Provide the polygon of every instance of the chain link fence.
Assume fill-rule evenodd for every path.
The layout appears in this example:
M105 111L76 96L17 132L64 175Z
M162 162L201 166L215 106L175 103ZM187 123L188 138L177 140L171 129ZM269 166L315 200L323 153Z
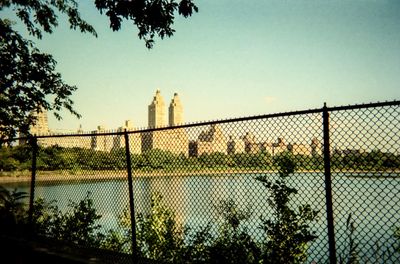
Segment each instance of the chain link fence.
M30 222L40 235L84 248L98 249L94 254L102 257L102 262L141 262L150 261L172 263L397 263L400 259L399 245L400 239L400 101L383 103L319 109L144 130L66 135L38 136L30 139L33 144L22 144L11 148L2 147L2 174L11 177L7 173L20 176L18 183L9 184L7 188L16 187L30 193Z

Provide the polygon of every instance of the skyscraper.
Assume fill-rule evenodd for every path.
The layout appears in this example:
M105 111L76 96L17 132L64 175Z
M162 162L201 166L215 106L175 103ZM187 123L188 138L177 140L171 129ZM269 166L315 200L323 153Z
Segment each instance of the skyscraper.
M169 126L174 126L183 124L183 108L179 97L177 93L175 93L173 98L169 106Z
M166 125L165 120L165 105L163 97L161 95L160 90L157 90L152 102L151 103L148 107L148 124L149 128L153 128L165 126Z

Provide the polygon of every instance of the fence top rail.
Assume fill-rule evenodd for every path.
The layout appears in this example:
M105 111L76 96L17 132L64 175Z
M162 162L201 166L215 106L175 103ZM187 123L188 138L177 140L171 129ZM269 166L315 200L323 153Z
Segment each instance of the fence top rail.
M221 124L238 122L272 118L290 116L309 114L321 113L324 111L332 112L333 111L338 111L353 110L358 109L379 107L390 106L396 106L400 105L400 100L393 100L393 101L370 103L366 104L358 104L343 106L328 107L325 105L321 108L283 112L270 114L258 115L236 118L232 118L219 120L215 120L203 122L188 123L186 124L174 126L169 126L153 128L149 128L134 130L114 131L97 133L96 131L88 133L55 134L41 135L36 135L25 137L14 138L13 141L20 140L24 140L29 139L33 137L40 138L83 137L101 136L122 135L126 133L130 134L134 134L157 131L169 130L193 127L206 126L206 125Z
M327 107L327 111L342 111L351 110L368 108L372 108L388 106L399 106L400 104L400 100L394 100L392 101L380 102L364 104L357 104L345 106L343 106Z

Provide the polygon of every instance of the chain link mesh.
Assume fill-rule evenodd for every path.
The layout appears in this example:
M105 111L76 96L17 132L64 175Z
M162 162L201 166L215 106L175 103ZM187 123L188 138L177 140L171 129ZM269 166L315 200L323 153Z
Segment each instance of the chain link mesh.
M391 106L337 111L331 112L331 133L333 201L336 237L338 248L338 254L345 255L350 249L349 243L351 232L360 260L364 263L397 263L400 259L394 252L392 246L395 242L393 235L399 225L400 215L400 180L399 176L400 126L400 109L398 105Z
M310 111L309 113L256 117L241 120L214 122L169 128L127 131L132 172L135 216L137 235L143 230L146 217L157 212L154 206L156 193L162 198L160 202L173 216L176 226L183 228L181 236L202 230L210 226L210 234L216 237L227 215L226 210L245 214L240 220L240 227L259 245L265 245L267 234L262 227L265 219L279 219L271 203L274 192L259 179L278 180L282 167L278 162L281 157L288 156L296 167L285 178L285 185L296 190L287 205L295 211L302 205L309 205L311 209L319 212L305 228L317 236L308 244L306 263L325 263L329 261L323 143L322 111ZM333 213L338 260L344 262L353 256L363 263L395 263L400 261L400 257L394 246L399 242L394 235L400 224L400 188L399 181L400 157L399 104L393 104L388 106L334 109L330 112L330 131ZM70 214L74 207L82 209L84 205L79 203L86 198L94 203L86 206L95 209L97 216L94 222L95 230L90 235L103 234L102 243L98 244L87 238L81 239L73 234L69 237L53 237L88 248L93 247L113 252L132 253L126 148L123 132L106 134L80 135L38 138L39 147L35 188L35 199L41 197L57 206L61 213ZM136 239L139 249L143 244L140 235ZM120 260L127 263L132 260L127 257ZM78 215L75 220L88 216ZM187 236L182 243L189 243ZM110 264L117 259L110 257Z

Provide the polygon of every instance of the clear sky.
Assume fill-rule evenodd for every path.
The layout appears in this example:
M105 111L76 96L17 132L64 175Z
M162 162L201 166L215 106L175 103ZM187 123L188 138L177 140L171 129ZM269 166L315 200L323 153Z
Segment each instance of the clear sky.
M93 130L100 124L110 129L118 128L127 119L133 120L135 126L147 127L147 108L156 90L160 89L168 105L175 91L179 93L184 107L185 122L193 122L321 107L325 101L330 106L400 99L400 1L396 0L196 0L200 12L188 19L178 17L174 26L176 33L171 39L157 40L153 50L147 50L143 41L138 39L136 28L126 20L120 32L112 32L109 27L107 17L99 14L91 1L79 1L82 16L95 27L99 38L69 30L65 19L60 18L60 25L52 35L45 34L42 41L35 40L41 51L51 53L58 62L57 68L67 83L78 86L78 91L74 94L75 108L83 117L79 120L66 113L62 122L49 115L50 128L77 129L81 123L84 130Z

